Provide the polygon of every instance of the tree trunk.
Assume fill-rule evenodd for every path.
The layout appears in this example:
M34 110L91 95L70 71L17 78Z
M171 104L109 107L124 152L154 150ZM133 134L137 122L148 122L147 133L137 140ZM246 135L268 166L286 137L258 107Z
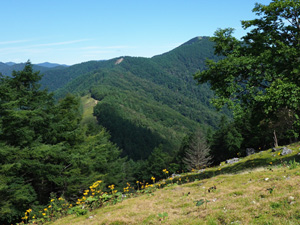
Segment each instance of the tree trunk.
M274 129L274 138L273 136L274 142L274 147L277 148L278 146L278 142L276 134L276 132Z

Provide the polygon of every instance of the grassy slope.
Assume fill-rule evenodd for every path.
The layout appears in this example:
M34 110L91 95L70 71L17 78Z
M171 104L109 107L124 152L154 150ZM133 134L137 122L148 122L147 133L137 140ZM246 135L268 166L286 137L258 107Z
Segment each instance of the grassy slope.
M88 95L81 97L81 103L83 111L82 118L83 116L82 123L84 123L88 120L93 120L96 124L97 122L97 120L95 116L93 116L93 110L94 106L98 103L98 101L92 98Z
M295 159L299 162L300 156L298 156L300 143L288 147L294 150L292 154L285 156L281 156L268 150L254 155L243 158L240 162L232 165L225 165L208 169L203 172L199 173L182 174L181 179L184 180L189 176L189 179L198 178L196 181L180 185L176 184L176 180L172 180L175 183L149 194L145 194L125 200L119 204L107 206L91 212L87 215L78 217L71 216L58 220L53 224L156 224L160 223L171 224L300 224L300 198L299 187L300 179L299 164L294 169L290 162ZM196 202L202 199L208 200L209 202L200 206L196 206ZM165 212L169 215L162 220L160 219L159 214ZM208 188L216 186L216 190L208 192Z

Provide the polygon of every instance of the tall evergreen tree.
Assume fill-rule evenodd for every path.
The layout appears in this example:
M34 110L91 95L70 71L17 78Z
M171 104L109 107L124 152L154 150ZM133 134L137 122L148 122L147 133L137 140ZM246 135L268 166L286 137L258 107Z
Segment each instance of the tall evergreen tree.
M6 77L1 75L0 80L0 123L1 127L0 140L4 141L8 144L14 146L28 146L35 142L39 142L42 138L42 134L46 133L49 127L48 120L51 115L49 113L54 105L54 101L51 94L48 93L47 90L40 90L40 86L37 82L42 78L38 71L33 73L32 64L28 61L22 71L13 71L12 77Z

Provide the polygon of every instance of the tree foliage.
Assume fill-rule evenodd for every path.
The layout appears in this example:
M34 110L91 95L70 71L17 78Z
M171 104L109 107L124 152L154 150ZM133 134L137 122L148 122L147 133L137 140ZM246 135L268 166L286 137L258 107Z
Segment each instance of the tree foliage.
M299 13L300 9L300 5L299 1L293 0L274 0L268 5L256 4L253 10L259 18L247 21L242 21L242 28L251 30L243 37L241 41L233 37L233 29L229 28L215 31L215 35L212 39L215 43L215 53L225 57L217 62L210 60L207 61L207 70L197 73L195 76L199 83L209 82L217 97L214 101L217 106L228 105L235 109L236 116L244 117L245 113L249 115L249 111L254 112L257 126L261 123L268 124L269 129L275 129L274 124L280 120L279 115L290 119L287 121L282 121L282 124L288 122L284 126L288 127L282 135L286 138L297 137L299 134L299 125L300 80L298 79L300 74L300 17Z
M31 63L27 62L23 70L18 72L14 71L12 77L1 76L0 85L0 176L0 224L9 224L18 222L28 208L39 208L48 203L51 193L67 198L70 202L74 202L83 190L96 180L103 180L104 185L113 183L125 186L125 178L130 178L130 170L126 168L125 158L120 158L121 151L110 140L108 133L103 129L89 136L85 135L85 128L80 126L81 118L79 97L68 95L56 103L51 95L45 90L40 90L38 82L42 76L37 72L33 72Z
M17 72L13 70L12 77L0 76L0 121L1 127L0 140L5 141L7 144L15 146L27 146L36 141L41 141L42 137L41 134L49 132L49 126L48 121L51 117L50 112L54 104L52 97L46 90L39 90L40 86L38 82L41 78L38 72L33 72L31 63L27 62L23 70Z

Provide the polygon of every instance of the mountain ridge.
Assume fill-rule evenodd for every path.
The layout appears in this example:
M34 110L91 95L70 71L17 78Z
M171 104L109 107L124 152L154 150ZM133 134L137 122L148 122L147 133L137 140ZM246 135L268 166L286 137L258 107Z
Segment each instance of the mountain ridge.
M198 85L193 78L194 73L205 68L205 58L218 59L214 54L213 44L208 37L197 38L166 53L151 58L123 56L100 62L92 61L76 65L60 70L47 71L43 79L48 79L52 77L51 87L61 87L55 91L57 98L61 98L69 93L77 94L81 96L89 95L98 101L93 113L97 118L99 123L111 132L111 140L120 147L125 155L135 159L144 159L148 157L154 147L162 145L163 151L171 153L178 149L184 136L200 127L205 133L207 129L216 129L224 112L217 112L210 103L213 93L207 84ZM144 145L136 138L145 141ZM145 140L145 136L150 137Z

